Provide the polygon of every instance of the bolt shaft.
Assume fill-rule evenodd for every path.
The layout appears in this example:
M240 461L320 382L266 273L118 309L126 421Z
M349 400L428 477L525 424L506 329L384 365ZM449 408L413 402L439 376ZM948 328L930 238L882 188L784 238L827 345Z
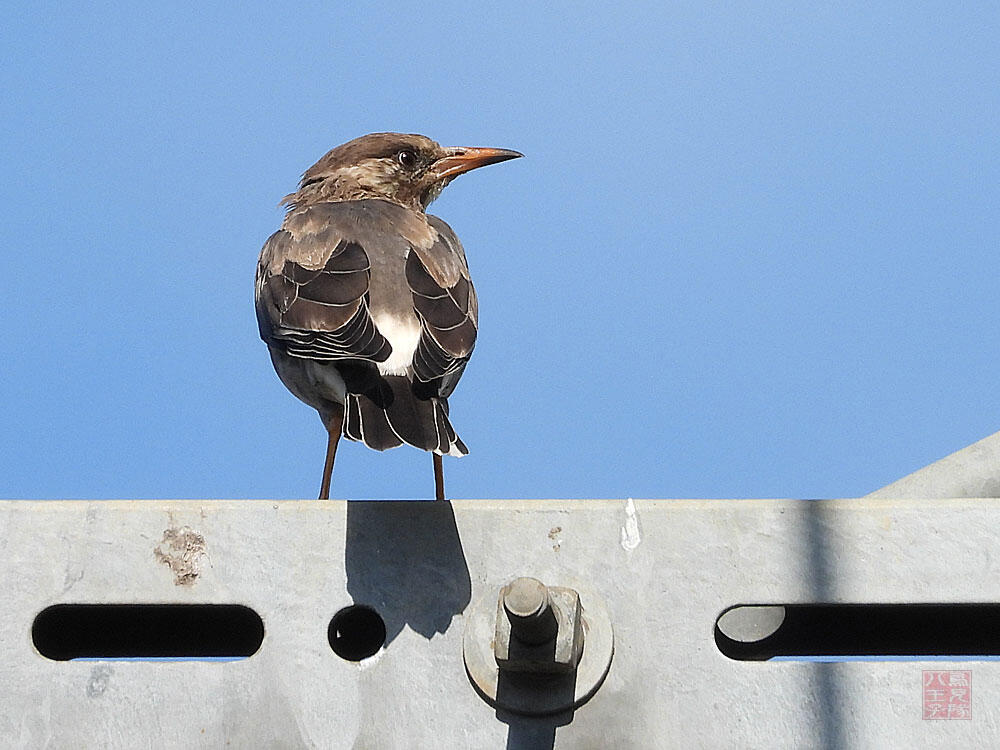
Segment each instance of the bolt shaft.
M554 640L558 632L558 623L550 601L547 589L541 582L533 578L522 577L515 580L505 589L503 601L504 609L511 626L511 635L526 645L540 645Z

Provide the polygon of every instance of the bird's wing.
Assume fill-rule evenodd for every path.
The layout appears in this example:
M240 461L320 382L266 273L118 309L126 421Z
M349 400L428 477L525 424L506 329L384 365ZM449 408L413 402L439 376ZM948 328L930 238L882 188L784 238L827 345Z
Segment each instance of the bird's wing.
M454 389L474 348L478 323L478 304L475 290L471 281L463 248L453 230L440 218L428 216L428 222L437 233L436 241L428 248L414 246L406 261L406 278L412 294L414 307L421 324L421 334L413 359L414 376L419 383L425 384L434 395L447 397Z
M386 361L392 348L375 326L368 308L370 262L363 246L351 236L356 225L350 204L325 203L313 206L289 216L282 228L268 239L260 255L256 284L256 309L261 338L269 344L281 346L289 355L313 360L364 359L374 362Z

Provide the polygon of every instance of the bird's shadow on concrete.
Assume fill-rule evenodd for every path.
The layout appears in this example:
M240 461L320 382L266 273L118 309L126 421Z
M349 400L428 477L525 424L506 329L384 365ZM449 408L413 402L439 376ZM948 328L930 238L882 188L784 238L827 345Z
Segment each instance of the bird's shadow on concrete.
M352 501L347 503L345 561L348 591L354 603L371 606L380 614L386 624L386 647L397 636L405 625L426 638L447 631L454 616L465 611L471 597L471 581L451 503L446 501Z

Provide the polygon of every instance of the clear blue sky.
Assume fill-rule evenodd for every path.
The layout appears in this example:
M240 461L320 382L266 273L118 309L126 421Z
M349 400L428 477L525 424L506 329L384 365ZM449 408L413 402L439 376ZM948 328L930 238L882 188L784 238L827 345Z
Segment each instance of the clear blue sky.
M252 281L258 249L283 218L277 203L326 149L361 134L382 129L424 133L444 144L518 148L527 158L464 175L432 207L463 239L481 301L480 343L452 402L452 419L472 453L445 463L449 494L455 497L637 497L846 496L866 493L1000 428L997 363L1000 346L1000 14L995 3L705 3L627 4L312 4L25 4L7 9L0 33L0 147L6 323L3 332L0 498L315 497L326 439L316 412L294 400L275 377L253 320ZM334 497L428 497L433 490L430 456L405 447L381 455L349 442L340 448Z

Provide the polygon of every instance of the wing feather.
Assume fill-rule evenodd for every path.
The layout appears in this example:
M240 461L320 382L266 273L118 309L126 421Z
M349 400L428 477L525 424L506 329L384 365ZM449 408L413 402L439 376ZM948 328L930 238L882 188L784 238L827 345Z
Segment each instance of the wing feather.
M461 244L449 226L437 217L428 216L429 222L439 235L431 248L414 247L406 261L406 279L412 295L414 308L421 325L421 333L413 359L413 370L420 392L446 397L452 392L472 353L476 341L478 312L476 297Z
M350 204L324 204L308 208L289 217L284 226L267 241L261 254L257 274L257 315L261 337L269 344L281 347L291 356L316 360L361 359L377 362L385 361L391 354L391 346L376 327L369 310L370 260L362 245L350 236L353 218Z

